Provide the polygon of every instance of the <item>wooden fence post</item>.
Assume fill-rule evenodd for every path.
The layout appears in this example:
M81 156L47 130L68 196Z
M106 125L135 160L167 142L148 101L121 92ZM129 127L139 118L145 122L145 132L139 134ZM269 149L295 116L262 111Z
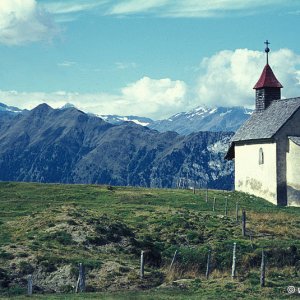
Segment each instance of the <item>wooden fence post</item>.
M239 216L239 206L237 201L236 203L236 222L238 222Z
M82 263L80 263L79 266L79 274L76 288L76 292L84 292L85 290L85 269Z
M196 194L196 181L194 180L193 190L193 194Z
M233 253L232 268L232 272L231 276L233 280L236 276L236 242L234 242L233 247Z
M210 271L210 266L211 254L211 250L208 251L207 262L206 275L206 279L209 279Z
M245 237L246 235L246 212L243 208L242 215L242 236Z
M265 259L264 250L262 250L261 268L260 281L261 288L262 287L266 286L265 285Z
M141 251L140 266L140 278L143 279L144 277L144 251Z
M228 199L226 196L225 205L225 216L227 216L228 210Z
M33 284L32 275L29 275L28 278L28 296L32 296L33 290Z
M215 211L216 197L214 197L213 202L213 213Z
M206 188L206 203L208 203L208 188Z
M169 270L170 272L172 268L174 263L175 263L176 258L178 253L178 250L176 250L173 256L172 262L171 262Z

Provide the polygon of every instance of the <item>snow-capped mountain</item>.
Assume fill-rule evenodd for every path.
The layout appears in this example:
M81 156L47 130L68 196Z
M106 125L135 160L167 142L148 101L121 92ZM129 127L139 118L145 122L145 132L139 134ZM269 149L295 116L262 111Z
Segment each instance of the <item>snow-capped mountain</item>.
M111 124L118 125L127 122L133 122L139 125L148 127L159 131L160 132L174 131L180 134L185 135L195 132L204 131L212 131L216 132L220 131L225 132L235 131L249 118L253 111L253 110L242 107L221 107L209 108L201 106L203 107L198 107L190 111L178 113L166 119L155 121L149 118L137 116L103 115L88 113L90 115L96 116ZM8 106L0 102L0 114L4 115L7 117L11 117L16 114L28 111L26 110L22 110L16 107ZM76 108L73 104L67 103L59 109L63 110L72 108Z
M110 115L101 115L89 112L88 114L94 116L98 117L109 123L116 125L120 124L124 122L133 122L139 125L144 126L148 126L148 125L153 123L154 122L152 119L144 117L135 116L129 115L131 116ZM71 103L67 103L60 108L62 110L72 108L76 108L76 106Z
M153 129L155 129L161 132L170 131L175 131L182 135L188 134L193 132L204 131L235 131L249 118L253 111L253 110L242 107L220 107L210 108L202 107L198 107L188 112L182 112L174 115L167 119L163 120L156 121L148 126Z
M76 108L76 106L71 103L67 103L65 104L61 107L59 108L62 110L70 108Z
M106 115L96 115L111 124L119 124L128 121L157 130L161 132L172 131L185 135L193 132L204 131L220 131L224 132L235 131L249 118L253 111L253 110L242 107L218 107L212 108L202 107L198 107L190 111L178 113L166 119L155 121L149 118L134 116Z
M5 105L7 104L1 103L0 104L0 113L5 114L3 113L10 114L14 114L22 112L22 110L16 107L10 106Z
M148 126L154 122L152 119L144 117L134 116L128 116L110 115L96 115L107 122L111 123L112 124L120 124L124 122L133 122L139 125L146 126Z

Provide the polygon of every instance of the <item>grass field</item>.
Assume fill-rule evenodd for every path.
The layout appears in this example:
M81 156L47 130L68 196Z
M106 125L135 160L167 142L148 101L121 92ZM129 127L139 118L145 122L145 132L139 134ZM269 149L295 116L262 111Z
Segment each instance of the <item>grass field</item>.
M90 185L73 185L18 183L1 182L0 190L0 297L7 298L21 299L26 292L26 279L29 274L33 274L35 295L32 299L230 299L277 299L292 298L285 289L290 285L300 287L300 208L279 208L259 198L238 192L208 191L208 202L205 201L205 190L198 190L195 195L189 190L152 189ZM87 294L79 295L74 294L79 262L83 263L86 269L86 284ZM236 202L239 202L239 211L245 208L247 216L247 237L242 237L240 219L237 223L235 214ZM259 284L259 273L262 248L265 252L267 261L266 288L261 288ZM233 280L231 276L232 244L237 242L237 277ZM139 262L141 249L146 251L145 279L139 279ZM206 261L208 250L212 253L212 270L209 280L205 278ZM173 268L168 270L175 249L180 253ZM227 197L229 214L225 217L225 201ZM215 211L212 211L214 197L216 201Z

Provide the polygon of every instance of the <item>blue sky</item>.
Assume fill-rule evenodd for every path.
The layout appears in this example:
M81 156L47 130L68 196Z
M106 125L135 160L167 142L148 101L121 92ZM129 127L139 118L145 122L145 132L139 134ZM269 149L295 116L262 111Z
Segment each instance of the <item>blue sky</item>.
M174 113L188 110L199 105L213 106L218 105L228 106L239 105L251 106L254 102L254 94L252 89L265 63L263 42L268 38L271 43L270 65L285 88L283 92L284 97L300 96L300 45L299 41L300 15L300 1L288 0L197 0L123 0L117 1L103 0L21 0L0 0L0 102L24 108L31 108L44 101L56 108L70 101L83 110L101 114L133 114L152 117L156 119L166 117Z

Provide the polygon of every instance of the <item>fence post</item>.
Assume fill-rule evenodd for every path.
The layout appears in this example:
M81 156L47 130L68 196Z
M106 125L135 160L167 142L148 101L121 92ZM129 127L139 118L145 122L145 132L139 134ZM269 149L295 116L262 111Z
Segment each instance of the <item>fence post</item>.
M246 212L243 208L242 215L242 236L245 237L246 235Z
M225 216L227 216L228 210L228 199L226 196L225 205Z
M216 197L214 197L213 202L213 213L215 211Z
M211 254L211 250L208 251L207 262L206 275L206 279L209 279L210 271L210 266Z
M176 250L173 256L172 262L171 262L170 266L169 271L171 271L172 267L175 262L178 252L178 250Z
M264 250L262 250L261 268L260 283L261 287L264 287L265 285L265 259Z
M80 263L79 266L79 274L78 281L77 286L78 284L77 291L77 293L79 289L79 292L84 292L85 290L85 271L84 267L82 263Z
M33 290L33 284L32 275L29 275L28 278L28 296L32 296Z
M206 188L206 203L208 203L208 188Z
M236 222L238 222L239 216L239 206L237 201L236 203Z
M193 190L193 194L196 194L196 181L194 180Z
M141 251L140 266L140 278L143 279L144 277L144 251Z
M233 247L233 253L232 268L232 273L231 275L233 280L236 276L236 242L234 242Z

